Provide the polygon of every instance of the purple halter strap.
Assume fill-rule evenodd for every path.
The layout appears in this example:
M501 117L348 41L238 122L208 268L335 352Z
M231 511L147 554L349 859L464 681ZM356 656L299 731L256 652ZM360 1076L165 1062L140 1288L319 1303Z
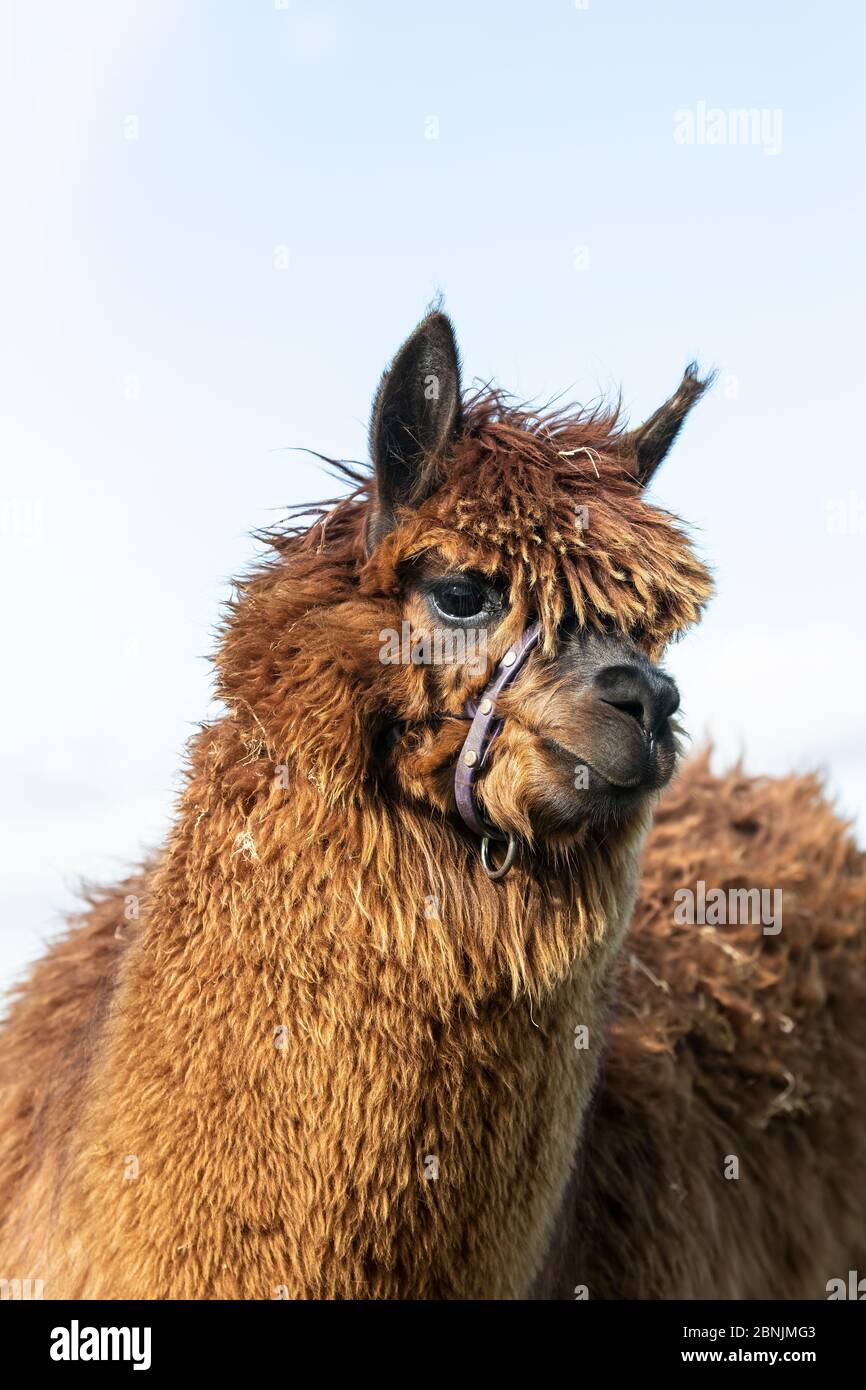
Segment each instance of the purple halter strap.
M478 701L467 700L463 716L471 720L468 733L460 751L455 772L454 785L457 808L466 826L481 839L481 858L483 867L490 878L496 880L504 878L517 858L517 837L512 831L505 834L484 820L475 801L475 783L485 765L491 744L503 727L504 719L497 714L496 703L499 696L514 680L538 643L541 633L541 624L537 621L526 628L520 637L505 653ZM399 743L407 727L404 721L396 721L386 728L387 747L393 747ZM507 843L507 849L500 866L494 866L490 861L489 847L492 841Z
M475 798L475 783L485 764L490 747L503 725L503 719L497 714L496 700L513 681L538 643L541 633L541 624L537 621L526 628L517 642L511 646L500 661L493 677L477 702L467 702L465 713L473 719L458 758L454 784L457 807L465 825L483 840L509 841L508 868L513 861L514 840L486 822L480 815Z

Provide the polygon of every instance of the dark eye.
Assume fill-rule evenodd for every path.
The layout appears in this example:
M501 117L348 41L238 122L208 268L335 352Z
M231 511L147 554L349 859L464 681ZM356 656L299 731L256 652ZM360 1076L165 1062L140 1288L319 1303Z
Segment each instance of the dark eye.
M435 582L430 591L434 605L443 616L454 619L465 619L482 616L488 612L492 606L493 596L488 586L473 577L463 575Z

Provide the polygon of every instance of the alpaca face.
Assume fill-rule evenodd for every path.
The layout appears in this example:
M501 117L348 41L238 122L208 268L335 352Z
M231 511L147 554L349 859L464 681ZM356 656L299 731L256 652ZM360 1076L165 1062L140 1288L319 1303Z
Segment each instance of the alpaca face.
M515 684L496 704L506 723L490 752L477 794L489 820L528 836L571 836L580 829L630 821L651 793L662 789L674 772L677 750L673 717L680 703L675 681L627 634L581 626L571 611L557 624L553 654L535 653ZM404 587L401 630L409 639L399 653L413 668L434 715L409 725L390 755L399 781L416 797L435 795L442 810L453 811L453 767L468 724L460 716L469 700L478 700L492 669L524 624L523 603L513 606L505 580L470 568L454 569L434 553L409 570Z
M481 694L498 660L533 619L542 621L543 641L496 708L505 720L476 786L479 805L492 824L527 836L571 840L593 830L631 822L674 772L678 689L658 663L668 641L697 619L711 585L674 518L647 504L642 491L704 386L690 369L675 397L631 436L617 429L615 416L538 416L515 409L502 397L489 393L461 407L458 360L449 321L437 313L425 320L398 355L380 387L370 431L377 485L365 522L367 558L360 581L363 594L395 606L395 624L409 640L395 656L389 703L403 721L401 736L379 751L401 793L454 813L454 763L467 730L465 703Z

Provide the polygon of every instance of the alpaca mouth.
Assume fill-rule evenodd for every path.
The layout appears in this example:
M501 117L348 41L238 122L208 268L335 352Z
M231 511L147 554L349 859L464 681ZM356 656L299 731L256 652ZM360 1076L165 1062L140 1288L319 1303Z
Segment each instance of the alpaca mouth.
M677 751L673 729L668 725L657 734L646 734L632 724L624 738L613 745L609 737L604 740L604 746L587 751L574 749L556 739L548 738L544 742L559 764L568 766L577 801L588 793L590 798L609 797L619 804L663 788L671 778L675 767Z

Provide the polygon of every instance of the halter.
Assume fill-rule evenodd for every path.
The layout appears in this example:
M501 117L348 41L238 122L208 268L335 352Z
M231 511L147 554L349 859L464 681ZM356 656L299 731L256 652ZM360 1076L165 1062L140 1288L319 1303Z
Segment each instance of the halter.
M502 879L514 864L517 853L517 838L511 830L505 835L488 821L479 810L475 796L475 784L486 763L491 745L503 727L504 720L497 712L496 701L504 690L511 685L540 639L542 625L537 621L526 628L518 640L507 650L478 701L467 701L464 712L472 721L458 758L455 774L454 787L457 807L463 821L470 830L481 838L481 856L483 867L492 880ZM495 868L490 860L490 845L493 840L508 843L503 862Z
M515 679L539 641L541 634L541 623L536 621L526 628L518 640L506 651L479 700L466 702L463 716L472 720L458 757L454 779L454 787L457 809L464 823L481 841L481 860L485 871L493 881L503 879L515 862L517 855L517 838L511 830L505 835L487 820L480 811L475 798L476 781L484 768L491 745L503 727L504 719L497 714L496 703L499 696ZM493 864L490 855L490 844L495 841L507 844L506 854L498 867ZM406 726L401 720L390 727L388 739L392 746L398 742Z

